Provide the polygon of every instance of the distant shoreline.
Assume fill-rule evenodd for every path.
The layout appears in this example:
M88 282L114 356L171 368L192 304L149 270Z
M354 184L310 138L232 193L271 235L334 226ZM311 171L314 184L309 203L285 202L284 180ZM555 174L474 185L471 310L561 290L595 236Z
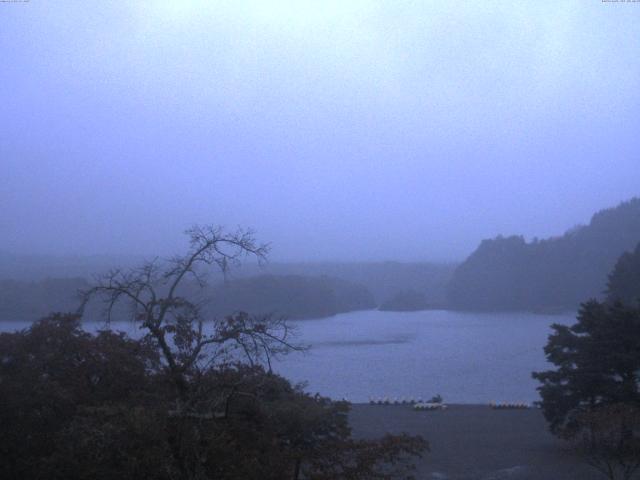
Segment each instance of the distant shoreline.
M506 314L510 313L517 314L554 315L574 315L579 307L556 307L529 309L474 309L474 310L444 305L434 305L421 309L405 309L401 310L383 309L378 308L376 311L398 313L405 313L427 311L450 311L462 313L477 314Z
M284 317L287 321L302 322L327 319L342 315L347 315L353 313L360 313L373 312L401 314L406 313L433 312L433 311L454 312L466 314L528 314L544 316L558 316L575 315L578 310L569 308L526 310L470 310L440 306L433 306L428 308L417 310L405 310L371 309L353 310L342 312L338 312L329 316L315 317ZM22 318L12 319L0 317L0 324L7 323L18 323L23 324L32 323L42 318L40 316L30 319ZM99 320L91 318L83 321L90 323L99 323Z

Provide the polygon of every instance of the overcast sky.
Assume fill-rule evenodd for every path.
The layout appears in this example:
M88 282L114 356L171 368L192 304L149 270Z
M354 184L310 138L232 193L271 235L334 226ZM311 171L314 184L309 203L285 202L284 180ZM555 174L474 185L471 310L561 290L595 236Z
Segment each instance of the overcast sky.
M317 1L112 1L35 1L0 4L0 250L17 253L89 254L170 253L183 248L182 230L195 222L254 227L259 239L272 243L274 260L452 260L465 258L483 238L512 233L543 237L560 234L577 223L587 223L592 213L640 193L640 3L612 3L599 0L505 1Z

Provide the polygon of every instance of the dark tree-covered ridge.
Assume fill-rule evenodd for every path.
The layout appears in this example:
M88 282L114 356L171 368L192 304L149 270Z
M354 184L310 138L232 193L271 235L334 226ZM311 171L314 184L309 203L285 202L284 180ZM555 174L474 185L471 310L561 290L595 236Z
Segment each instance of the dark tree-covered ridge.
M634 198L615 207L598 212L593 216L589 225L575 228L558 237L528 242L521 236L498 237L494 239L482 241L478 248L456 269L448 287L448 304L455 308L475 310L549 310L574 309L586 298L602 298L606 288L607 276L622 253L634 248L640 240L640 199Z
M640 303L640 244L639 242L634 251L626 252L620 257L608 279L607 294L607 298L609 302L614 302L619 301L631 305Z
M213 315L227 315L240 310L247 311L257 315L268 314L294 319L317 318L332 316L338 313L375 308L376 304L371 293L364 286L336 278L324 276L313 277L300 275L262 275L237 279L214 285L210 293L212 300L209 310Z
M206 290L206 296L214 301L203 305L208 314L221 317L240 311L245 311L257 315L270 314L291 319L319 318L356 310L372 309L376 307L375 300L367 288L355 283L327 276L285 275L261 275L257 276L234 278L213 283ZM89 284L84 278L53 278L35 282L0 280L0 321L32 321L45 316L51 311L74 311L80 303L76 292L88 289ZM179 292L185 297L194 300L203 296L198 282L187 280ZM94 305L84 312L84 320L101 320L100 309Z

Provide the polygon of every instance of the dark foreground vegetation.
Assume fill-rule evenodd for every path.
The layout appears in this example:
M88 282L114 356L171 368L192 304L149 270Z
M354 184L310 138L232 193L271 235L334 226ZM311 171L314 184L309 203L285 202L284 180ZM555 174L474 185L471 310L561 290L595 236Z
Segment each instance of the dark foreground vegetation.
M127 338L124 334L107 331L92 335L81 330L78 317L70 315L54 315L17 334L1 334L0 395L0 479L294 479L298 478L333 479L407 478L411 470L410 457L423 453L426 445L422 438L391 434L375 440L353 440L348 423L349 404L311 395L261 367L244 362L221 363L215 354L199 360L198 365L189 363L195 343L181 340L174 350L176 365L171 368L152 335L138 341ZM229 319L225 327L226 344L234 344L247 319ZM254 333L261 331L261 323L254 323Z
M541 407L552 432L559 437L570 441L574 448L583 454L588 463L612 479L632 479L640 466L640 396L638 374L640 370L640 309L619 303L607 304L591 301L584 304L578 316L578 322L571 327L556 325L545 349L548 359L558 368L533 374L540 382Z
M435 433L437 448L457 449L463 442L478 442L468 447L467 470L449 466L447 475L422 462L418 472L445 478L476 478L484 470L486 478L538 478L553 471L557 478L572 478L570 472L579 472L579 478L591 478L575 465L578 458L611 480L631 480L640 472L640 245L620 256L609 273L605 299L583 302L575 326L555 325L544 352L554 368L532 374L540 383L541 411L558 443L539 433L540 412L518 413L456 409L438 414L408 411L389 417L379 408L358 407L350 414L350 404L310 394L270 371L272 358L303 348L294 342L288 324L278 317L240 313L215 316L216 295L211 303L199 301L213 290L206 287L206 271L214 266L225 272L245 256L264 257L267 251L246 232L231 234L212 228L191 229L188 254L168 260L144 263L138 268L111 271L92 284L83 283L79 314L52 314L20 332L0 334L0 479L101 479L373 479L412 478L414 463L429 449L421 433ZM299 305L309 301L313 308L335 309L334 280L324 278L310 288L303 278L288 275L284 281L267 277L233 282L218 298L223 312L252 292L264 292L265 297L273 297L272 285L283 291L291 291ZM94 335L81 329L81 317L90 306L102 305L106 319L128 319L144 332L138 340L107 329ZM427 303L419 292L405 291L388 302L391 309L419 308ZM364 291L346 282L341 288L352 289L351 307L371 301ZM314 304L303 292L316 290L324 284L324 303ZM449 462L451 452L434 455Z
M553 434L568 441L585 459L588 463L611 480L634 478L640 467L640 347L640 272L638 258L640 251L640 246L621 256L609 278L606 302L591 300L582 305L575 325L554 325L545 350L548 359L556 368L552 370L533 373L534 378L540 381L541 408Z
M0 334L0 425L0 479L318 479L374 479L411 478L411 459L424 453L428 444L420 437L401 434L366 440L352 438L348 422L348 404L309 394L270 371L271 358L295 350L287 323L271 317L255 317L242 313L209 321L199 305L179 295L181 284L189 278L204 286L206 267L217 266L224 271L245 255L261 257L267 252L247 233L227 234L218 229L196 228L190 231L191 248L187 254L162 263L151 262L133 270L113 271L83 292L85 304L94 299L104 301L107 317L126 312L145 334L138 341L108 330L92 335L80 329L80 315L52 315L19 332Z

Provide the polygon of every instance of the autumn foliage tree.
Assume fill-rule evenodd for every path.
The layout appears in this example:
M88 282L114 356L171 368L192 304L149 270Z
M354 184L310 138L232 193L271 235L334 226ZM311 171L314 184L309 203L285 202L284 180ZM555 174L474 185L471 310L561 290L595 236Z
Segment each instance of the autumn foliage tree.
M153 419L164 404L162 386L159 378L160 364L158 354L146 339L134 341L121 334L105 331L92 335L82 330L78 316L57 314L37 322L26 331L0 334L0 423L2 427L0 438L0 477L6 479L53 478L106 478L114 470L128 470L129 476L145 473L138 478L150 478L162 468L148 458L149 452L161 447L158 440L162 425ZM116 448L110 448L118 431L123 442ZM100 472L92 471L106 465L110 467ZM148 445L145 449L134 448L139 444ZM128 422L137 428L124 428ZM108 455L109 461L102 461Z
M301 348L292 341L290 326L282 319L252 316L242 311L224 318L208 318L202 306L203 299L187 295L194 285L205 288L207 270L213 267L225 271L248 255L263 260L268 248L255 242L250 231L227 233L220 228L196 227L188 231L191 246L186 254L166 261L154 260L134 269L113 271L98 279L92 287L82 293L83 306L98 300L104 304L106 319L126 317L142 331L140 340L107 330L94 335L81 330L79 315L54 315L21 332L0 335L0 416L4 431L0 444L1 478L130 479L361 479L411 478L411 458L422 454L428 446L420 437L390 436L377 440L353 440L348 424L348 404L309 394L271 371L273 358Z

